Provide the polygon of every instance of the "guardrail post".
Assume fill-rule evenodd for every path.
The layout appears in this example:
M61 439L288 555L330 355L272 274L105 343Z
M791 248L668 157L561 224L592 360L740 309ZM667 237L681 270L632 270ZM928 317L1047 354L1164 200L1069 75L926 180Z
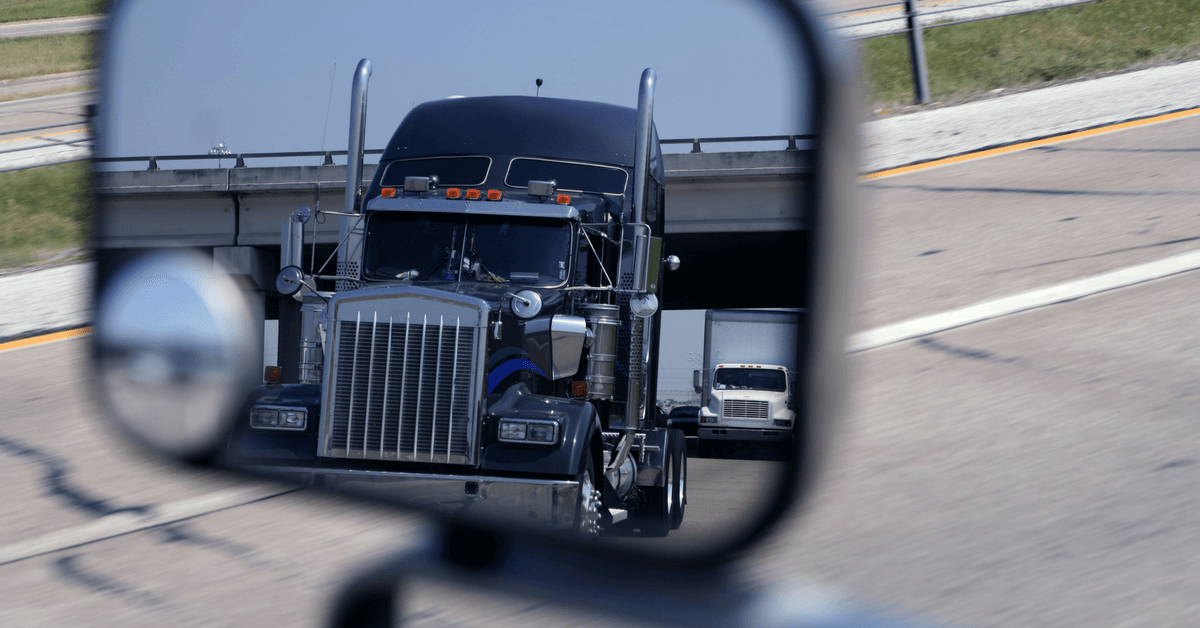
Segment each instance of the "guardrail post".
M702 152L700 143L699 139L692 139L692 148L691 153L700 153Z
M907 14L909 47L916 101L917 104L928 104L931 99L925 55L923 35L916 0L905 0Z

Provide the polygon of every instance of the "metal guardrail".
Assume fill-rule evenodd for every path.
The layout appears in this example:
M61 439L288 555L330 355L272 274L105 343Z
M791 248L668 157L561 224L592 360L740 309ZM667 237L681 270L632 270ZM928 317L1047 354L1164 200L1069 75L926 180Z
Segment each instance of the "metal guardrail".
M928 104L931 100L925 59L923 30L927 29L1042 11L1094 2L1099 0L1087 0L1043 6L999 14L928 23L922 23L923 18L949 13L959 13L985 7L1019 3L1027 0L992 0L930 11L921 11L916 0L901 0L871 6L827 13L820 16L827 20L849 17L880 9L885 10L892 7L903 11L902 15L863 22L830 26L832 31L903 20L906 26L894 32L879 33L847 38L851 41L855 41L903 33L907 34L913 78L916 104Z
M159 161L235 160L235 168L247 167L245 160L251 159L320 157L324 159L322 165L334 165L333 156L346 156L347 150L339 151L310 151L259 153L202 154L180 155L112 157L91 159L96 163L122 163L147 162L149 171L159 170ZM693 147L691 153L702 153L701 143L746 143L787 141L787 151L798 151L797 142L812 141L817 137L813 135L773 135L771 136L751 136L672 139L660 140L660 144L669 145L689 144ZM383 154L384 149L371 149L363 152L369 155Z

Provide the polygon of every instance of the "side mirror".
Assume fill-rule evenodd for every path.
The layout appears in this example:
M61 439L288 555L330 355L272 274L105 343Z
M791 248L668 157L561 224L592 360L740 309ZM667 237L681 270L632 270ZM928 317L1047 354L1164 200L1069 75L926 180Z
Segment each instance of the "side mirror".
M215 48L203 33L140 27L189 21L208 9L185 3L123 4L114 15L105 52L96 180L98 277L97 374L123 349L124 332L151 318L157 327L141 339L147 354L165 354L191 322L150 305L189 309L224 362L204 371L217 401L205 409L204 436L180 447L191 425L156 426L175 431L175 441L152 432L138 413L160 398L183 404L184 383L171 377L132 387L102 379L102 394L116 421L163 453L423 511L474 529L502 530L555 547L596 542L613 561L724 564L776 525L807 495L842 407L857 149L854 64L801 3L769 2L754 6L705 6L687 30L668 27L684 7L590 6L533 21L498 7L466 24L452 15L422 21L466 28L455 38L414 28L397 41L395 24L411 24L411 9L382 5L376 15L312 20L253 12L224 26L237 45ZM728 401L718 423L691 433L657 426L655 407L687 389L687 355L703 346L705 310L758 308L805 311L805 324L773 343L774 356L728 353L725 362L798 373L798 404L778 400L770 384ZM204 273L190 292L164 295L162 303L103 309L151 285L142 269L149 249L194 248L177 263ZM319 121L351 120L345 167L327 164ZM225 141L247 154L231 169L196 154L211 141ZM577 24L593 24L610 55L576 44ZM737 491L704 482L734 468L754 470ZM245 391L245 375L280 365L283 379ZM199 259L221 251L242 263L222 276ZM334 66L332 108L313 91ZM541 95L493 96L530 87L536 68ZM218 305L244 301L240 310L197 310L188 304ZM697 456L706 443L723 445L727 456ZM247 58L279 80L239 70ZM783 150L779 134L801 139L801 150ZM346 59L373 58L348 77ZM366 119L367 83L373 68L372 116ZM154 253L156 274L176 262ZM147 171L139 155L155 155L159 170ZM413 181L438 182L406 195ZM291 297L310 281L303 305ZM198 98L217 90L237 98Z

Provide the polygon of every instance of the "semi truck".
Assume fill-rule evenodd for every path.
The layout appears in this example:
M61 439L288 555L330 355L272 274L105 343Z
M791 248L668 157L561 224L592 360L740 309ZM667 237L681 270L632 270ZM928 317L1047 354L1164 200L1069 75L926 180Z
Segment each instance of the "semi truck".
M784 451L789 451L795 423L797 358L801 312L797 310L706 310L702 367L693 372L693 387L701 397L698 432L699 443L698 452L702 457L710 455L715 446L742 443L776 444Z
M453 98L416 105L396 129L364 194L360 185L370 60L364 59L356 69L353 84L345 203L341 212L322 212L340 221L334 266L305 251L304 229L314 212L299 207L281 229L280 269L275 284L280 294L299 303L295 322L281 309L281 344L299 345L296 381L269 381L251 392L229 437L225 455L228 464L341 491L371 493L416 506L594 536L619 528L659 536L681 525L686 503L686 448L683 434L656 426L654 409L663 272L680 264L662 251L664 205L662 156L653 120L654 71L642 74L636 109L600 103L521 96Z

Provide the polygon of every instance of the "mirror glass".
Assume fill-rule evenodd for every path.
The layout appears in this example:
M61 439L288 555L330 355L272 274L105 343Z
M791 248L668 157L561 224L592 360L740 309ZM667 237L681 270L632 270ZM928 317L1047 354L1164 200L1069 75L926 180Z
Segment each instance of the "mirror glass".
M623 544L695 549L756 523L788 468L797 396L796 373L808 232L799 203L813 144L805 53L774 8L720 0L668 2L356 3L133 2L117 4L105 41L98 133L96 242L102 300L122 271L152 248L188 248L212 259L250 303L245 319L256 383L239 409L223 417L213 456L223 464L315 486ZM359 193L347 200L348 142L359 128L365 149ZM114 400L139 391L110 385L104 393Z

